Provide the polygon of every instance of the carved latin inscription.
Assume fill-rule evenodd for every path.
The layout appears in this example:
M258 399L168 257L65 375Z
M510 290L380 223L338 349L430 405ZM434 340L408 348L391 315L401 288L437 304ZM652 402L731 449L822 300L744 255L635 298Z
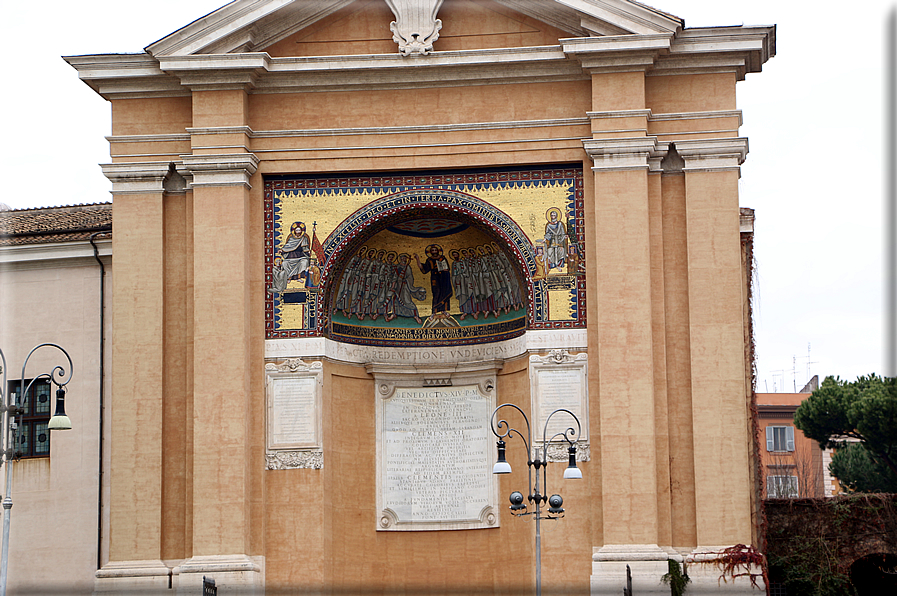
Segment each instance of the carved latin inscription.
M454 529L493 526L497 520L493 511L494 499L488 421L493 401L481 393L476 385L442 388L397 388L391 397L381 400L378 453L380 458L380 515L378 530L423 530Z

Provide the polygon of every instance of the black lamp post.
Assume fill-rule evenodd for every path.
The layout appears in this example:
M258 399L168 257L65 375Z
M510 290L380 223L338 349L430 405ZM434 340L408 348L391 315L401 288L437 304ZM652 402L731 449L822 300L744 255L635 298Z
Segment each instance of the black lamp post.
M557 519L564 516L563 499L559 494L554 494L549 497L542 493L543 488L547 494L548 445L555 439L563 439L568 445L569 462L564 472L564 479L582 479L582 474L575 462L576 443L581 435L580 421L571 411L561 408L552 411L547 418L543 430L541 448L534 444L528 417L517 405L506 403L497 407L493 412L491 419L491 429L498 439L497 443L498 457L493 469L493 474L507 474L511 472L511 466L506 460L506 445L505 438L519 437L524 443L527 450L528 484L529 495L526 497L519 491L512 492L509 498L511 504L510 509L513 515L519 516L532 515L536 525L536 595L541 596L541 519ZM511 426L503 419L496 419L499 410L508 406L518 411L526 423L526 435ZM576 428L570 427L563 432L555 433L552 437L547 437L549 423L552 417L561 412L565 413L571 417L576 424ZM543 514L542 505L547 502L548 506L547 514ZM528 511L527 499L534 507L534 511Z
M30 351L23 363L20 384L20 399L24 399L36 381L43 379L49 380L52 386L56 385L56 410L48 425L47 430L67 430L72 428L70 420L64 410L65 387L71 380L73 369L71 357L62 347L51 343L44 343L36 346ZM2 365L2 385L0 385L0 416L2 416L2 437L0 437L0 454L5 465L5 493L2 503L3 510L2 549L0 553L0 596L6 596L11 509L13 505L11 496L12 476L11 471L12 463L20 457L20 453L16 451L16 432L18 425L14 417L23 415L24 410L15 403L7 386L7 368L4 354L0 349L0 365ZM62 352L68 361L68 372L61 366L55 366L50 373L44 373L36 376L25 386L25 371L31 356L41 347L53 347Z

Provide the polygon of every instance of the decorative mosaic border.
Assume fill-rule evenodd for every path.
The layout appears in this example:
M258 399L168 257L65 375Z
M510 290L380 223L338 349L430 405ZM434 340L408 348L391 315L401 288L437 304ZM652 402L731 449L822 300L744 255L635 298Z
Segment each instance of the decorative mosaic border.
M266 288L271 284L275 246L279 222L274 192L284 190L314 190L320 192L375 188L391 195L369 204L351 215L324 240L323 246L326 257L321 286L326 287L335 261L331 259L346 243L347 222L381 202L382 208L398 199L399 193L405 202L419 200L421 205L451 209L453 205L470 215L477 214L476 220L515 247L516 258L530 273L529 329L561 329L584 328L586 324L585 258L583 172L580 164L563 166L453 172L401 173L386 175L343 175L320 177L290 176L266 176L264 187ZM500 206L493 206L471 195L478 190L492 189L531 182L540 182L571 179L574 188L565 205L574 215L566 221L568 238L579 247L578 270L571 274L533 281L533 248L514 222L501 211ZM304 329L280 329L275 314L279 297L267 293L265 309L267 339L317 337L324 335L327 317L318 312L319 302L314 290L310 290L306 296L296 296L310 301ZM554 286L572 290L576 307L575 320L561 321L548 320L547 294ZM397 202L393 208L403 208Z

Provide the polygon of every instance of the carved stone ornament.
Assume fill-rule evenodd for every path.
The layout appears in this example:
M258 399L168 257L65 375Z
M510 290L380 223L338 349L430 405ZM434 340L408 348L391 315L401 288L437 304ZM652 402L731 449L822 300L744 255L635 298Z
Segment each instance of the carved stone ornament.
M282 451L270 452L266 453L266 469L271 470L298 469L321 469L323 466L323 451Z
M322 362L318 361L310 363L309 364L298 358L293 359L288 359L279 363L267 363L265 366L266 371L273 372L289 372L293 373L298 372L309 372L309 371L322 369Z
M420 54L425 55L433 50L433 44L438 38L438 34L442 26L441 20L436 19L436 15L444 0L385 0L396 17L396 21L390 22L390 29L393 33L393 39L398 45L399 50L402 55Z
M578 361L585 361L587 358L587 354L583 353L572 355L565 349L553 349L545 356L532 355L530 358L530 362L545 364L561 364L572 363Z
M569 458L568 443L550 443L548 447L546 460L550 462L568 462ZM576 456L576 462L586 462L590 461L590 443L577 442L576 447L577 449Z

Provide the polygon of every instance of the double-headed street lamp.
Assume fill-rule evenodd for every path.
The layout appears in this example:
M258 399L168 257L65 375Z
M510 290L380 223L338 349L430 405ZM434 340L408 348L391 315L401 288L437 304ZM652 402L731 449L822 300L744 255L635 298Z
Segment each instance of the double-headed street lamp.
M519 437L524 443L527 451L528 485L529 495L525 498L521 492L515 491L510 494L511 510L512 514L518 516L532 515L535 521L536 529L535 545L536 549L536 595L541 596L541 519L557 519L564 516L563 499L558 493L548 497L540 491L544 490L547 494L548 445L557 438L567 442L569 460L563 476L566 479L582 479L582 474L576 465L576 443L581 435L581 427L579 419L569 410L561 408L552 411L545 421L542 436L542 444L541 448L534 444L529 420L525 413L515 404L506 403L497 407L493 412L491 419L491 429L498 439L497 443L498 457L493 469L493 474L509 474L512 468L506 459L506 445L505 438ZM498 411L507 406L518 411L526 423L526 435L510 426L506 420L497 418ZM547 435L551 418L558 413L565 413L571 417L576 424L576 428L570 427L549 437ZM534 505L535 511L527 511L528 506L525 499ZM542 506L546 501L549 507L547 513L543 515Z
M52 386L56 385L56 411L47 426L47 430L71 430L71 423L64 409L65 386L71 381L73 369L72 361L68 353L58 345L50 343L42 343L31 349L23 364L18 395L23 404L34 383L46 378ZM6 596L11 508L13 504L11 496L12 479L11 464L22 455L16 448L16 443L18 424L15 418L26 412L16 403L12 392L8 390L7 379L7 369L5 356L0 349L0 371L2 371L2 385L0 385L0 415L2 415L2 437L0 437L0 454L5 465L5 493L2 503L3 509L2 552L0 552L0 596ZM31 356L39 349L45 347L56 348L64 354L68 362L68 370L61 366L55 366L50 372L37 375L25 386L25 371Z

